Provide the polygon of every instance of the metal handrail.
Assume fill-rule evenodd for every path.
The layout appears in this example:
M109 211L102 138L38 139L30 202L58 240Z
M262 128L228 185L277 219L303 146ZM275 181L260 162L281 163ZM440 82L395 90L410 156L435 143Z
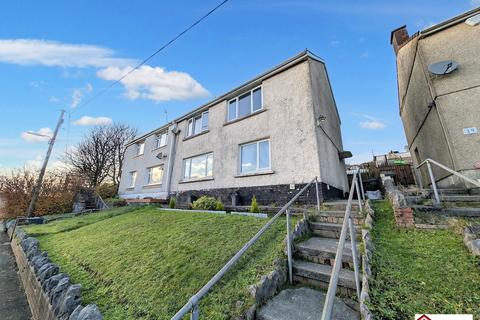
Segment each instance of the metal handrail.
M229 269L233 267L236 263L243 255L259 238L283 213L287 213L287 229L288 253L289 277L290 283L292 280L292 267L291 246L290 223L290 215L288 210L293 203L307 190L310 185L315 182L316 186L317 200L317 209L320 210L318 183L318 179L316 176L304 187L286 204L239 250L196 294L194 294L187 302L170 320L180 320L188 313L192 310L191 316L191 320L195 320L199 319L199 302L208 292L225 274Z
M478 187L480 187L480 182L478 182L461 174L454 170L449 168L446 166L432 159L428 158L427 158L416 167L416 169L418 169L422 166L426 164L428 169L429 175L431 181L435 199L434 200L435 204L440 204L440 199L433 171L430 163L432 163L437 166L466 181Z
M330 320L332 316L334 301L338 284L339 275L342 264L343 251L344 249L347 233L347 228L350 228L350 235L355 276L355 281L358 300L361 292L359 262L357 259L356 236L351 214L351 210L353 199L353 195L356 189L360 212L362 210L361 195L357 175L360 169L359 169L354 172L346 209L341 231L333 268L329 283L328 289L321 319L324 320Z

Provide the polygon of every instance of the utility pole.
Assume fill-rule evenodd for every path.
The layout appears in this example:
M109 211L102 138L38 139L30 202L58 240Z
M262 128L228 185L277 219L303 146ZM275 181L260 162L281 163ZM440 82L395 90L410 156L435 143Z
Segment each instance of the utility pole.
M48 163L56 138L59 130L64 120L64 116L65 110L61 110L61 114L56 126L53 136L49 141L49 145L44 161L37 180L35 185L32 191L32 194L28 209L27 210L27 216L30 217L33 215L34 208L42 186L43 179Z

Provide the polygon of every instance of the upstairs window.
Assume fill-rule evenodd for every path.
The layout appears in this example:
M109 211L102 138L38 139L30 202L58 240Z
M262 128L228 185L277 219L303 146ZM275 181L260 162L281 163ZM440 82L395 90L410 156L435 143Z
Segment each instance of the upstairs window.
M168 138L167 132L165 132L158 134L156 137L155 148L159 148L165 146L166 146L167 142L167 136Z
M201 133L208 130L208 127L209 115L208 111L206 111L201 114L190 119L189 118L187 129L187 137L193 136Z
M160 184L162 183L163 171L163 166L156 166L147 169L148 176L147 177L147 184L151 185L152 184Z
M129 188L134 188L135 186L137 176L137 172L136 171L132 171L131 173L130 171L130 183Z
M137 150L136 148L136 155L139 156L137 155L142 155L144 152L145 142L140 142L142 143L137 143L136 146Z
M270 160L270 140L266 139L246 144L240 146L240 173L248 173L270 169L271 165Z
M248 116L248 115L263 109L263 105L262 88L258 87L248 92L243 94L236 98L231 100L228 102L227 119L228 121L232 121L238 119Z
M183 166L183 178L184 180L205 178L213 176L213 153L208 153L210 154L206 154L190 158L184 159Z

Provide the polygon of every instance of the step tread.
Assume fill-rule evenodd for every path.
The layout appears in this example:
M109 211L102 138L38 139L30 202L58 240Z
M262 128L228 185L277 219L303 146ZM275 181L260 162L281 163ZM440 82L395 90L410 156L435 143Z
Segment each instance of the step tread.
M322 210L319 212L317 212L313 215L329 216L340 217L344 217L345 215L345 210ZM354 218L362 218L365 216L361 213L352 211L350 215Z
M339 232L342 228L342 224L331 223L323 222L310 222L310 226L311 225L313 229L332 230L339 230ZM354 225L355 228L357 233L360 232L361 232L361 227L357 225Z
M312 237L295 245L296 249L302 252L310 253L314 255L317 254L329 254L334 258L336 253L339 241L338 239L330 238L316 237ZM346 240L343 254L343 258L349 258L351 261L352 257L351 242Z
M322 281L329 282L333 267L329 265L320 264L299 260L293 260L293 267L295 274L304 277ZM355 272L344 268L340 269L338 284L340 286L352 289L356 289L355 278Z

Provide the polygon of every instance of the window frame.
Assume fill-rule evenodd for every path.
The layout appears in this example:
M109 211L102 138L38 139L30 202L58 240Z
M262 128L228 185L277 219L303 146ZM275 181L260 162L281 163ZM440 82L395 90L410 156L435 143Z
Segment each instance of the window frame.
M182 177L181 181L191 181L209 179L213 179L214 174L213 153L214 152L207 152L209 153L205 153L194 156L189 157L182 160L182 173L181 177ZM192 160L200 157L204 157L205 159L205 176L192 178L191 176L192 166ZM212 160L211 163L211 170L212 174L208 175L209 170L208 163L208 159L210 155ZM188 162L189 168L189 172L188 176L189 177L185 176L185 171L187 164Z
M264 138L266 139L262 139L245 143L239 145L239 149L238 166L238 171L237 171L239 175L246 175L258 173L271 171L272 170L271 147L271 139L269 138ZM255 144L256 146L256 169L248 172L243 172L242 169L242 147L250 145L252 145ZM269 158L268 167L264 168L259 168L260 160L260 143L267 141L268 141L268 156Z
M238 95L234 98L227 100L227 123L229 122L233 122L237 120L245 118L253 114L260 112L264 110L263 87L264 86L260 85L256 87L255 87L248 91L243 92L243 93ZM241 117L239 117L239 98L244 96L248 94L250 94L250 113ZM253 110L254 106L253 95L254 91L258 90L259 89L260 89L261 97L261 105L259 109L255 110ZM230 118L230 103L235 100L235 117L231 119Z
M140 142L136 143L136 152L135 156L140 156L144 154L145 150L145 141ZM141 153L140 151L141 149Z
M138 174L136 170L132 171L129 172L130 178L130 183L128 187L126 188L135 188L137 177Z
M193 137L194 136L199 135L209 130L209 110L206 110L188 119L186 127L186 133L185 138ZM195 123L198 118L200 118L200 131L196 133L196 127ZM206 115L207 119L206 127L204 127L204 123L205 113L207 116Z
M157 149L161 148L167 145L168 143L168 131L163 131L157 134L156 133L155 142L155 146L154 150ZM165 136L165 140L164 144L161 144L161 140L162 136Z
M147 186L156 185L161 185L162 183L164 172L164 165L154 165L156 166L152 166L145 169L147 169L146 184ZM162 175L160 179L160 182L151 182L152 170L155 168L161 168L162 170Z

